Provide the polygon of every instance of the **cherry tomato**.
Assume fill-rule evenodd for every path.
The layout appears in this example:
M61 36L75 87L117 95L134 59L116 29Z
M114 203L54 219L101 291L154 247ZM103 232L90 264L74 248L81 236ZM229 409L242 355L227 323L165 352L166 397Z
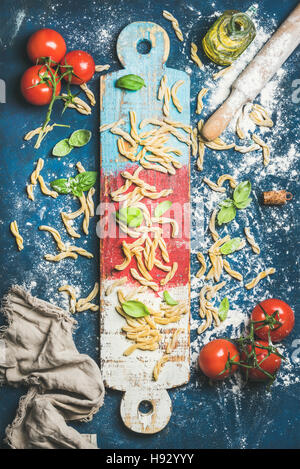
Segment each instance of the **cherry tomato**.
M255 324L254 328L256 336L264 340L268 340L268 333L269 331L272 342L278 342L288 336L294 327L295 319L293 311L288 304L281 300L277 299L268 299L258 304L252 311L251 318L254 321L263 321L267 320L268 324L262 327L261 324ZM282 324L275 324L277 320Z
M255 341L255 353L257 357L257 361L259 366L265 371L274 376L279 369L281 365L281 358L272 352L267 358L268 351L260 346L266 347L268 346L268 342L261 340ZM248 378L252 381L267 381L271 378L265 374L257 368L249 368L248 371ZM241 358L241 363L245 363L249 364L245 353L242 351ZM247 348L247 352L249 353L252 351L252 347L250 344ZM247 368L241 368L245 371Z
M223 339L215 339L210 342L203 347L200 352L198 361L200 368L205 375L214 380L222 380L233 374L237 370L238 366L236 365L231 366L231 368L227 370L222 374L220 374L224 369L226 365L227 361L229 357L236 362L240 361L239 360L239 353L237 349L234 344L227 340Z
M93 76L95 72L95 63L91 55L86 52L79 50L73 50L75 51L68 52L61 62L61 65L68 65L72 66L73 72L76 76L72 75L70 82L72 84L80 84L88 82ZM61 67L61 73L65 73L67 70L67 68ZM64 78L68 83L69 77L67 74Z
M50 103L52 96L53 92L53 88L51 84L46 82L40 84L36 86L32 86L40 82L43 78L47 77L49 73L46 67L40 65L36 65L31 67L25 71L21 79L21 90L22 94L27 101L32 104L42 106ZM56 94L57 96L60 92L61 88L61 82L57 81ZM54 74L55 74L55 70L51 69ZM57 75L57 80L60 78Z
M33 63L37 64L40 58L45 57L49 57L58 64L66 53L66 45L65 41L61 35L57 31L50 29L46 28L36 31L29 39L27 46L27 52L30 59Z

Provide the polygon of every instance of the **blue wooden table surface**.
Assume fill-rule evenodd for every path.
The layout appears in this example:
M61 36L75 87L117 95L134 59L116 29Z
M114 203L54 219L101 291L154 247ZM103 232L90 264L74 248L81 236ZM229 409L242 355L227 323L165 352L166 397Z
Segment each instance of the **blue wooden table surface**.
M198 314L198 293L202 282L192 282L192 371L190 383L170 392L173 403L173 414L169 425L161 432L152 436L135 434L124 428L119 415L120 393L108 390L104 405L91 422L75 425L82 433L97 433L99 446L105 448L300 448L299 381L298 339L300 335L300 323L296 315L296 327L284 343L282 350L287 357L276 383L270 390L260 384L243 387L238 376L222 384L211 386L197 370L196 357L201 345L216 335L237 336L256 302L267 297L278 297L288 302L295 310L299 280L297 261L297 243L300 235L297 229L297 153L299 149L299 106L295 88L299 73L299 48L288 60L269 94L277 101L271 112L276 127L266 135L272 149L270 166L264 170L260 155L255 162L232 151L221 153L207 150L203 173L199 174L192 163L192 201L193 225L191 262L193 275L198 268L194 253L208 243L207 224L210 211L218 199L201 184L202 174L215 180L217 175L235 171L240 180L250 179L253 186L253 202L228 229L230 233L241 234L241 227L248 223L263 249L259 261L250 256L249 248L246 257L239 252L236 259L247 280L252 278L259 265L276 267L276 274L261 283L255 290L248 292L234 280L228 280L225 293L231 303L229 317L220 330L197 337L196 327L200 322ZM39 195L35 204L26 198L25 185L38 157L44 157L47 179L75 174L74 164L80 160L86 169L99 170L99 112L96 107L90 117L84 117L69 109L61 118L59 105L53 115L54 120L72 125L70 131L59 127L47 137L40 149L34 151L33 144L22 141L24 134L39 125L44 115L44 110L24 103L19 91L20 76L30 64L26 56L25 44L30 34L42 27L50 27L62 33L70 49L85 49L93 55L97 64L109 63L112 71L120 69L115 50L117 36L128 23L139 20L156 22L166 29L171 39L171 51L167 66L188 71L191 75L191 107L193 124L197 122L195 111L195 95L208 79L211 88L219 86L210 82L211 73L218 69L204 58L206 69L202 73L189 59L190 41L200 44L202 37L216 17L214 11L221 12L232 7L233 2L228 0L201 2L197 0L174 1L132 0L2 0L0 7L0 78L6 82L6 104L0 104L0 165L1 207L0 215L1 259L0 297L15 283L26 286L35 295L63 306L67 303L57 289L65 281L81 289L84 296L99 277L98 239L96 235L96 217L91 223L90 235L83 246L95 254L94 260L78 259L75 266L71 259L55 266L43 260L44 253L55 251L55 247L46 235L36 229L41 223L62 228L59 216L59 209L68 203L71 210L77 208L76 201L62 196L55 200ZM80 351L88 354L98 362L99 350L99 319L95 313L87 312L78 316L78 326L75 333L75 342ZM294 0L266 0L260 2L257 20L260 30L270 34L298 2ZM89 144L61 160L51 157L51 150L56 142L77 128L89 128L94 134ZM3 440L5 428L13 419L19 399L27 390L4 387L0 389L0 440ZM292 202L280 208L262 208L259 201L261 192L270 188L287 189L295 195ZM162 9L169 10L177 17L186 39L183 44L177 40L169 22L162 18ZM19 253L9 232L9 222L18 219L25 242L25 249ZM210 102L208 97L204 118L211 113L218 96L212 88ZM91 87L98 97L99 80L95 75ZM239 1L239 8L244 11L252 4L249 0Z

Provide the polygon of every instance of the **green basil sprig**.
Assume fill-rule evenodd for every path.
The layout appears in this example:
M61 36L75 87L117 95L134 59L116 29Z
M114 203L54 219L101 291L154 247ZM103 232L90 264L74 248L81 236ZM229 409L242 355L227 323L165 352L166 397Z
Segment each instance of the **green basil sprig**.
M73 177L67 178L58 179L50 182L50 186L57 192L61 194L67 194L71 193L77 197L81 197L84 191L88 191L92 187L93 187L96 182L97 178L97 172L93 171L87 171L79 174L74 178Z
M139 76L133 74L129 74L121 77L117 80L115 86L119 88L135 91L140 90L143 86L147 87L144 81L144 79Z
M160 218L165 212L169 210L172 205L172 202L167 200L160 203L156 206L154 214L156 218Z
M75 131L71 134L70 138L66 138L58 142L54 147L52 151L52 155L58 157L62 157L67 155L71 152L74 147L81 147L87 144L90 140L92 135L91 131L84 129L80 129Z
M220 247L220 252L224 255L232 254L234 252L238 249L241 243L241 240L238 236L237 238L233 238L225 243Z
M142 303L142 302L135 300L130 300L123 303L122 302L122 307L125 313L129 316L137 318L146 316L150 315L150 311L148 310L147 306Z
M218 309L219 313L219 317L221 321L224 321L227 317L227 316L229 309L229 301L227 297L225 297L221 302Z
M116 214L116 218L121 222L125 224L129 227L136 227L140 226L143 220L143 215L142 211L138 208L134 207L124 207L117 211Z
M228 223L234 219L236 215L236 209L244 209L250 204L252 200L249 196L251 192L251 185L250 181L243 181L238 185L234 191L233 195L233 199L228 198L224 200L219 204L220 208L217 217L218 224L221 225L224 223Z
M169 305L173 306L178 305L178 301L174 300L167 290L163 292L163 296L166 303Z

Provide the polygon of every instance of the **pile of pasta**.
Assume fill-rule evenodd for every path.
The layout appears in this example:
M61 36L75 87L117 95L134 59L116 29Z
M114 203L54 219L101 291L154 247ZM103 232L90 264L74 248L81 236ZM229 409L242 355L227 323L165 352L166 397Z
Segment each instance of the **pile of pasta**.
M178 235L178 225L175 219L162 216L158 218L151 216L148 208L143 201L145 199L155 200L167 197L174 191L171 189L164 189L158 192L155 186L151 186L138 176L142 168L138 167L133 173L126 171L122 172L121 174L125 181L123 185L109 195L114 202L120 202L125 207L132 207L140 209L143 215L143 223L139 226L135 228L130 228L123 222L117 219L120 229L129 236L136 240L131 243L122 241L122 250L125 257L123 263L113 266L116 270L121 271L127 268L130 264L133 257L135 257L139 273L135 268L131 268L130 272L133 278L141 284L150 288L155 291L158 291L159 287L157 283L152 280L151 272L154 267L166 272L166 276L160 281L160 285L166 285L174 276L178 268L178 263L174 262L169 266L170 260L166 242L162 236L163 232L160 226L164 224L170 224L172 228L171 237L174 238ZM158 258L156 253L159 248L164 263ZM133 185L135 186L134 190L130 192L127 190Z
M132 290L129 294L125 294L121 289L116 290L119 304L116 306L116 310L125 320L127 324L122 327L127 339L133 342L123 353L126 357L138 349L152 351L159 349L163 334L161 327L173 323L178 323L181 319L188 311L188 306L187 302L181 301L176 305L172 306L162 302L158 311L148 306L147 307L150 314L144 317L138 318L134 318L126 314L121 305L130 300L134 300L138 301L138 294L144 292L147 287L142 286ZM171 359L171 354L175 349L178 343L178 336L185 330L181 328L176 328L172 335L171 339L165 348L163 355L156 363L153 370L153 379L157 380L162 367L165 363ZM111 294L115 288L120 286L126 283L127 277L115 281L106 291L106 295Z

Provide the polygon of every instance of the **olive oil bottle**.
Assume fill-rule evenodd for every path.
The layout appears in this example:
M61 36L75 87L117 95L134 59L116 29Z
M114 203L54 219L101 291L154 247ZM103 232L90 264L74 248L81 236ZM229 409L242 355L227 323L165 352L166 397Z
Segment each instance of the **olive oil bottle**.
M256 35L255 25L250 17L256 10L253 6L245 13L234 10L225 11L216 21L208 31L202 41L204 51L211 60L220 65L229 65L233 63L252 42Z

